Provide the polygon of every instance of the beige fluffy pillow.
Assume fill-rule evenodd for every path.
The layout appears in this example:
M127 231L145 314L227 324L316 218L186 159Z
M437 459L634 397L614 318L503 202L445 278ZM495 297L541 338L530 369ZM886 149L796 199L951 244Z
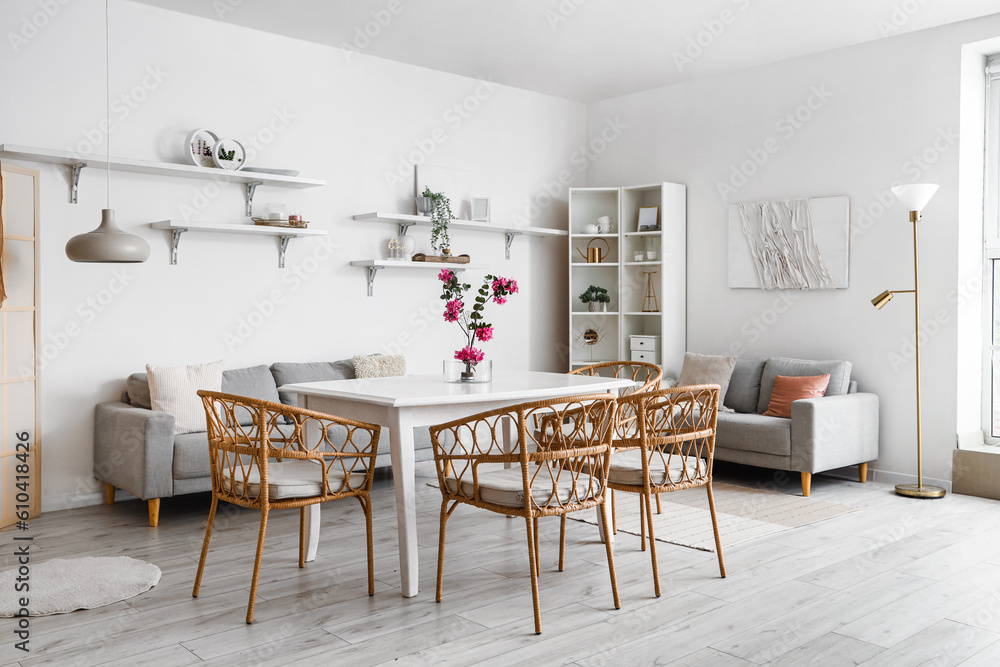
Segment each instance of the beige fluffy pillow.
M401 376L406 375L406 361L404 356L400 355L357 355L353 357L353 361L356 377L360 379Z
M170 367L150 364L146 366L150 391L151 405L152 410L169 414L175 418L175 434L207 431L206 417L202 400L197 394L197 390L221 391L222 369L222 360L206 364Z
M737 357L703 355L689 352L685 354L681 375L678 381L678 386L686 386L704 384L718 384L720 388L720 406L725 396L734 370Z

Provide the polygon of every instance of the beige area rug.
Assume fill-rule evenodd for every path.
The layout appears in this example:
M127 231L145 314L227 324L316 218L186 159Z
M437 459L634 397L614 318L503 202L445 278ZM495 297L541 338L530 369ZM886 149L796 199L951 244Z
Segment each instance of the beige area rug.
M68 559L55 559L37 563L29 562L24 571L20 565L0 573L0 617L27 616L42 616L72 612L81 609L94 609L136 596L155 586L160 579L161 571L156 565L128 557L84 557ZM29 592L15 592L15 584L18 577L28 578ZM27 607L21 604L21 598L28 599Z
M716 482L713 487L721 540L724 548L755 538L822 521L858 510L858 508L814 499ZM657 540L704 551L715 552L714 536L705 487L698 487L661 495L662 514L656 514L654 500L653 509L654 535ZM617 531L637 535L641 534L639 494L616 492ZM594 511L572 513L568 518L596 525L597 521Z

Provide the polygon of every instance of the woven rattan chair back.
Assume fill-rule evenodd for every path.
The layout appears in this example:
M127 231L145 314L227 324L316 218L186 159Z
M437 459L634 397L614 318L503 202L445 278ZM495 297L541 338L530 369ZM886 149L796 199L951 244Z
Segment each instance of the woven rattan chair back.
M620 399L627 396L656 390L660 388L663 372L661 367L651 363L636 361L611 361L591 365L572 370L567 374L574 375L581 375L600 376L631 379L636 383L634 386L621 388L617 392ZM615 439L619 440L633 435L636 421L635 407L633 403L620 402L615 431Z
M343 498L358 498L366 517L368 534L369 594L374 594L374 588L370 494L381 427L375 425L266 401L216 392L200 391L206 415L212 487L212 502L193 594L198 596L219 500L262 512L246 623L252 622L268 513L272 510L300 508L299 566L304 567L304 510L306 506ZM288 462L297 462L294 475L287 476ZM279 490L272 498L272 488Z
M541 633L537 578L539 569L537 546L538 518L552 516L562 516L560 543L560 571L565 561L565 517L567 513L602 505L604 501L617 403L614 394L578 396L528 403L482 413L429 428L442 497L437 588L437 600L441 602L442 594L445 532L447 519L460 503L503 515L523 517L526 521L536 633ZM620 607L609 539L606 549L615 607ZM539 423L562 424L562 429L538 430L534 425Z

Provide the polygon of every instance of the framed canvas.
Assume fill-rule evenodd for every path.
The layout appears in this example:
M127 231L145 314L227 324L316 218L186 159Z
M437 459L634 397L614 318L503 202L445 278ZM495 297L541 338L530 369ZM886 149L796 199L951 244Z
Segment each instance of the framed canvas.
M644 231L655 228L657 224L658 211L658 207L641 207L639 210L637 230Z
M473 197L472 200L471 221L490 222L490 199L481 197Z
M807 290L848 288L849 274L849 197L835 196L745 203L730 205L728 227L728 287L774 290L785 289Z

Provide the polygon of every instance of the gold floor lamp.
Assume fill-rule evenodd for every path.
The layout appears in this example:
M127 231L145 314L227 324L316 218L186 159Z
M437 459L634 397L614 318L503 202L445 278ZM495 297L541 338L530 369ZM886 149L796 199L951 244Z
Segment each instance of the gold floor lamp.
M903 496L928 499L945 497L945 488L923 484L922 473L921 414L920 371L920 345L919 336L920 330L917 247L917 223L920 219L922 210L940 186L933 184L911 184L893 187L891 191L909 211L909 218L913 225L914 279L914 288L910 290L887 290L871 300L874 307L880 310L898 293L913 293L915 314L916 390L917 469L918 484L900 484L895 487L896 493Z

